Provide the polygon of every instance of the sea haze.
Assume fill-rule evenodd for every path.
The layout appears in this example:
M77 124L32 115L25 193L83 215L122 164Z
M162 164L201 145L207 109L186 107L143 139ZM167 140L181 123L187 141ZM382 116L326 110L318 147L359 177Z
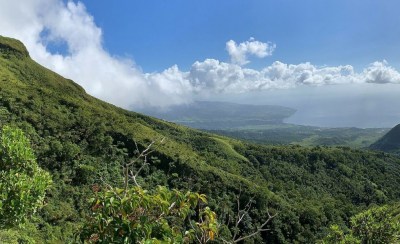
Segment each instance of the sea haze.
M264 104L286 106L298 110L295 114L285 120L284 122L293 124L319 126L324 127L348 127L371 128L390 128L400 123L400 86L391 84L354 84L352 85L336 85L317 87L301 87L296 89L278 90L259 92L254 92L250 94L240 94L233 96L225 96L220 98L225 101L231 101L241 103Z
M294 114L296 110L281 106L259 105L251 105L222 102L201 101L197 101L189 104L172 106L167 108L149 107L143 110L135 110L137 111L152 116L185 125L193 128L214 130L217 129L229 129L250 126L271 125L282 124L284 119Z

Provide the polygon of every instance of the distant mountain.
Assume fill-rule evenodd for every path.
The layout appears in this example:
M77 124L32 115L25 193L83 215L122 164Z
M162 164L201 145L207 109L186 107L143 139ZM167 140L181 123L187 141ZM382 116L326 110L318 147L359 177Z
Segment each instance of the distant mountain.
M370 146L371 149L385 151L385 152L389 152L400 153L400 124L390 130L389 132L376 142Z
M247 126L251 126L277 124L281 124L285 118L287 118L294 114L296 110L287 107L268 105L258 105L240 104L224 102L204 101L197 101L190 104L172 106L166 109L158 108L154 107L141 110L140 112L148 115L184 125L194 128L214 130L219 129L229 129Z

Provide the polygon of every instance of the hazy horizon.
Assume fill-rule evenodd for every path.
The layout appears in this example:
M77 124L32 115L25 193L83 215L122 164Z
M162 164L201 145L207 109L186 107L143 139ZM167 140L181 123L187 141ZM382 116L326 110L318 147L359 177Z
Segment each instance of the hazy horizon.
M400 123L400 101L399 97L400 91L400 87L392 84L379 85L373 84L341 85L314 87L306 87L294 89L281 90L257 92L253 92L249 94L238 94L235 96L223 96L217 101L223 101L247 104L264 105L273 105L286 106L297 110L295 114L284 121L287 123L325 127L347 127L370 128L391 128Z
M167 106L183 104L196 100L224 100L242 103L290 106L299 111L286 122L299 124L336 127L391 127L400 122L400 116L396 108L400 105L400 69L400 16L397 11L400 7L399 1L347 1L343 0L325 3L310 0L300 1L215 1L207 0L198 2L164 1L121 1L116 4L94 1L32 0L22 3L15 1L0 1L0 35L16 38L25 44L33 59L48 68L78 83L91 95L121 107L129 109L150 106Z

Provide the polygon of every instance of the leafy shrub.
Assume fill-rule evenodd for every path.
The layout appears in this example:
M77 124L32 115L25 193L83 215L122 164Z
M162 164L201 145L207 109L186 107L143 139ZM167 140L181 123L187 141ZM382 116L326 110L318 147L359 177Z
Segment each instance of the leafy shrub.
M91 207L92 213L88 221L80 234L81 241L92 243L184 243L191 242L204 243L213 239L217 231L217 221L215 213L205 206L207 202L205 195L191 192L183 193L177 190L169 190L168 188L159 186L154 193L150 193L138 186L126 189L114 188L109 187L105 190L97 192L97 185L95 188L96 195L91 201ZM196 222L193 218L197 218Z
M46 190L52 182L49 174L41 169L36 162L32 149L30 147L29 142L21 130L12 128L4 125L0 140L0 197L2 200L0 203L0 227L11 227L22 223L33 214L42 206Z
M338 225L331 225L330 232L322 242L323 243L341 243L345 244L350 243L400 243L400 205L395 205L393 206L389 206L375 207L367 210L356 215L351 218L351 229L347 233L341 229Z

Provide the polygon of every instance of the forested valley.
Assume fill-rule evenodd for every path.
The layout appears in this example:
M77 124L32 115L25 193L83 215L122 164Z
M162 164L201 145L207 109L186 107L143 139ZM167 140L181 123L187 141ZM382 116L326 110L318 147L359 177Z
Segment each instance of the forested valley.
M0 36L0 124L2 128L0 152L0 194L3 198L0 207L0 243L197 243L201 242L222 243L393 243L399 242L400 160L398 156L378 151L360 150L347 147L305 147L294 145L260 145L193 129L119 108L88 95L80 86L41 66L31 59L23 43L13 39ZM36 182L21 178L21 184L8 185L11 179L18 181L19 174L37 178L42 187L24 194L24 189ZM18 212L20 218L12 219Z

